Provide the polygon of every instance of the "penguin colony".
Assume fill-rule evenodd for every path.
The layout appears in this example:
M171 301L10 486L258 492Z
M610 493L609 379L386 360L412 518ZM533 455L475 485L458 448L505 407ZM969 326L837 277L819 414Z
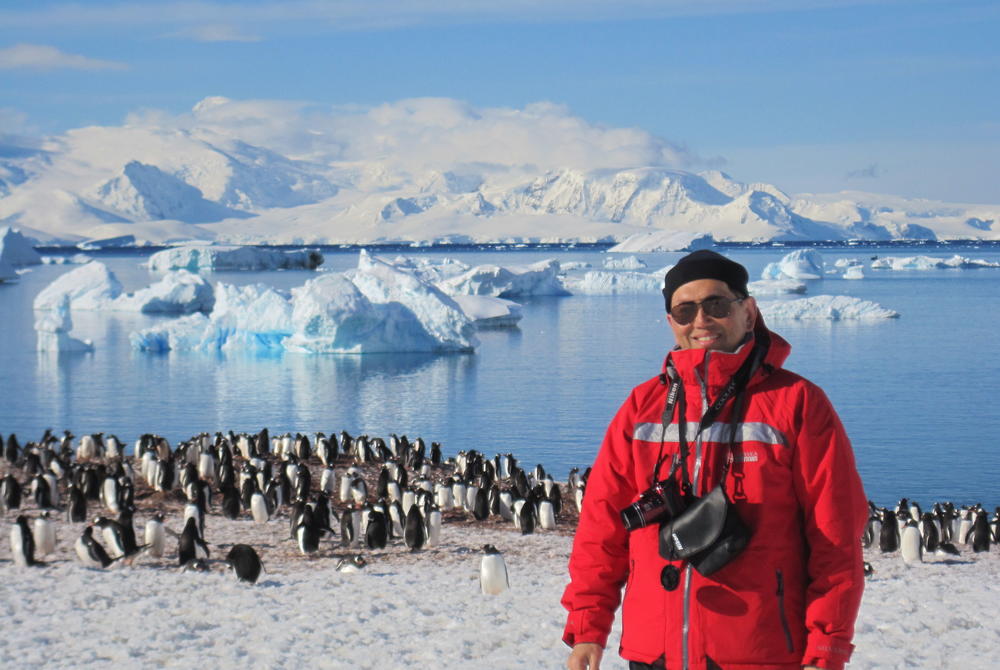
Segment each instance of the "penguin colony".
M981 504L957 507L951 502L935 503L929 511L923 511L919 503L902 498L894 509L879 507L869 500L869 518L862 540L864 548L887 553L899 552L902 561L909 566L921 563L927 555L946 557L960 555L962 551L971 551L975 553L989 552L992 544L1000 542L1000 507L995 507L992 517Z
M213 515L273 530L277 537L258 545L281 548L269 553L283 560L329 560L331 570L359 572L376 556L409 555L440 544L443 524L482 524L528 534L541 530L572 534L587 480L574 468L567 483L560 485L539 465L526 471L510 453L489 458L474 450L444 459L439 444L392 434L386 439L330 433L270 435L266 428L257 433L203 433L172 447L165 438L147 433L137 439L129 456L125 444L114 435L88 434L77 439L69 430L58 436L47 430L39 441L20 444L15 434L0 438L0 508L9 520L12 560L25 567L70 559L97 570L137 564L154 564L192 571L229 568L239 581L254 583L267 568L251 542L215 545L211 540ZM482 550L481 581L483 593L498 594L510 584L501 553L489 544ZM33 507L32 519L22 511ZM563 503L568 492L573 503Z

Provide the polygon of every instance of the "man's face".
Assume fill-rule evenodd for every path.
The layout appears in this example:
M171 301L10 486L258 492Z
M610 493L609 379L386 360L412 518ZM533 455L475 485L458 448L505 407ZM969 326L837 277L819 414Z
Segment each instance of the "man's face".
M729 316L722 318L716 318L706 315L704 308L699 308L694 319L688 323L680 326L669 313L667 318L679 347L683 349L705 349L732 352L736 350L747 333L751 331L756 317L756 304L753 298L748 297L739 302L731 302ZM710 279L700 279L684 284L675 290L671 298L671 312L681 303L699 303L713 297L729 299L739 298L724 281Z

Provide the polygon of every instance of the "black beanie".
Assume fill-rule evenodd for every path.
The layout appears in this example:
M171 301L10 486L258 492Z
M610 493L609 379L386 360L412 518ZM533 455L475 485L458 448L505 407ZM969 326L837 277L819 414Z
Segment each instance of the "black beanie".
M750 276L744 266L713 251L703 249L691 253L683 257L665 275L663 292L666 310L669 314L673 292L681 286L689 282L701 279L714 279L726 283L733 292L742 297L748 296L747 284Z

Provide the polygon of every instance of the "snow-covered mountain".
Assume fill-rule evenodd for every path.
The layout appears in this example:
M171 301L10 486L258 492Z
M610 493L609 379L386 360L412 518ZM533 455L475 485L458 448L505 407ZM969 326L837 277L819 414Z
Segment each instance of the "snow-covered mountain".
M281 147L256 146L212 127L170 128L147 125L77 128L34 148L0 145L0 225L14 225L43 243L73 243L122 237L141 243L168 243L194 239L236 243L486 242L621 241L640 233L659 231L711 235L716 241L763 241L867 239L1000 239L1000 206L959 205L854 192L789 196L772 184L738 182L718 171L696 173L657 166L626 168L535 168L525 164L463 163L448 169L414 169L383 153L368 160L339 160L315 151L307 161L283 154Z

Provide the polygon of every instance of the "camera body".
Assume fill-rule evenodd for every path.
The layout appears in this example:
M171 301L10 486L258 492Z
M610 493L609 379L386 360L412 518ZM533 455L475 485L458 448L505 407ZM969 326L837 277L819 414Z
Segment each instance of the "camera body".
M664 481L658 481L640 495L638 500L620 511L621 518L626 530L631 531L672 518L682 513L687 506L686 498L676 480L671 478Z

